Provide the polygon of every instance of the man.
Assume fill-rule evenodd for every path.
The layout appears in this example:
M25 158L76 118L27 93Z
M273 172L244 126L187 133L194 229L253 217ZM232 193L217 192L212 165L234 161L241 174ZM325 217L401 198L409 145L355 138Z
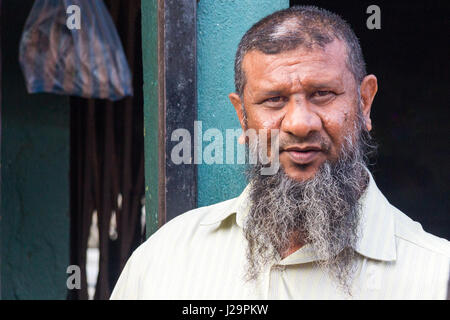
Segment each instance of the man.
M377 78L367 74L359 43L351 28L337 15L315 7L293 7L273 14L256 23L242 38L236 55L235 68L236 92L229 95L244 130L276 130L266 140L270 146L275 138L279 144L278 154L269 153L270 160L279 159L280 169L272 175L260 174L267 165L259 163L249 169L249 184L239 197L183 214L165 225L134 252L122 273L112 295L112 299L387 299L407 298L445 299L450 259L450 243L427 233L420 226L390 204L379 191L365 164L365 157L373 148L369 132L372 127L370 112L377 89ZM256 145L256 150L270 150L260 140Z

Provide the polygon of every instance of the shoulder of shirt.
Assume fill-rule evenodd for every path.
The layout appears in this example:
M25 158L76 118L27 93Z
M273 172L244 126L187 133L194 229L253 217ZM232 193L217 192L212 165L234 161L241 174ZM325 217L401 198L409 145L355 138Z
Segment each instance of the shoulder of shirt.
M427 232L422 228L421 224L413 220L394 206L390 205L395 221L395 236L398 241L406 241L413 245L434 253L446 256L448 258L450 258L450 242L446 239L438 237Z
M137 256L146 255L155 245L162 244L167 244L167 242L176 241L176 239L182 233L184 237L189 237L189 235L194 235L198 230L202 222L208 220L219 220L219 217L232 213L232 210L238 197L237 197L207 206L205 206L190 210L173 218L162 226L135 250L132 255L133 259L137 259Z

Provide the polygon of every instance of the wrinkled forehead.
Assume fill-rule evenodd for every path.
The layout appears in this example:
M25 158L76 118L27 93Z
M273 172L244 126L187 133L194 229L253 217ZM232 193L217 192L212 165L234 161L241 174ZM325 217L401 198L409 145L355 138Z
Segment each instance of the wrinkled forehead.
M341 40L336 39L324 47L316 46L309 48L301 46L295 49L275 54L266 54L258 50L251 50L244 56L243 63L243 68L246 79L246 86L251 87L257 83L259 87L263 82L267 84L297 80L308 82L340 81L345 82L351 81L353 77L348 67L347 60L347 49L345 45Z

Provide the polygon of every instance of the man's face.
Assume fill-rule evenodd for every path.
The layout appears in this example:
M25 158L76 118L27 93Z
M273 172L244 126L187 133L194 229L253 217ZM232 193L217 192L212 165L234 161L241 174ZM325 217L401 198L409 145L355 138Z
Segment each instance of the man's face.
M259 51L254 50L247 53L243 61L243 67L246 77L246 83L243 94L243 101L234 92L229 96L237 112L241 122L245 127L241 107L243 102L247 117L247 129L278 129L280 148L279 160L287 175L300 182L312 178L323 163L328 160L335 162L346 137L353 131L357 115L358 99L357 85L346 65L346 47L341 41L335 40L323 49L318 48L310 50L301 48L273 55L267 55ZM376 78L368 75L361 85L362 107L367 129L371 130L370 117L370 106L376 91Z

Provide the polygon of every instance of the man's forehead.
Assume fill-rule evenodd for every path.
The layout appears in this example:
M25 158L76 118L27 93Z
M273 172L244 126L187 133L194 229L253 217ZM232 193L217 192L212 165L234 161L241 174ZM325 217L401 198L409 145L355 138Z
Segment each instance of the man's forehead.
M343 78L344 74L348 72L346 63L347 59L346 46L341 40L335 40L323 48L317 47L310 48L300 47L296 49L275 54L264 54L263 52L255 50L250 51L244 56L243 67L248 83L254 80L259 81L261 85L265 82L271 83L276 80L278 82L287 82L291 81L294 74L313 84L316 82L331 82Z

